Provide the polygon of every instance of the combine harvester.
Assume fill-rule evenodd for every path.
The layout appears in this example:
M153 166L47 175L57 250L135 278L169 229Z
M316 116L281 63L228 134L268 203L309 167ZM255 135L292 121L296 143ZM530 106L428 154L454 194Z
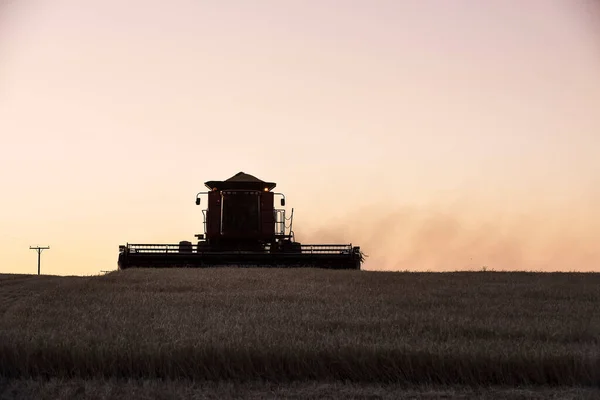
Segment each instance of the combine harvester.
M202 210L204 222L204 234L193 235L199 240L195 246L189 241L181 241L177 244L128 244L119 246L118 268L122 270L127 268L206 267L229 266L252 267L312 267L332 269L360 269L364 256L359 247L354 247L350 244L303 244L296 242L292 228L293 216L293 208L289 219L285 214L285 210L275 208L274 203L275 196L281 196L280 205L285 207L285 196L281 193L273 193L276 183L263 181L251 175L241 172L224 181L209 181L204 184L210 190L196 194L196 205L201 205L201 195L206 195L208 202L207 209Z

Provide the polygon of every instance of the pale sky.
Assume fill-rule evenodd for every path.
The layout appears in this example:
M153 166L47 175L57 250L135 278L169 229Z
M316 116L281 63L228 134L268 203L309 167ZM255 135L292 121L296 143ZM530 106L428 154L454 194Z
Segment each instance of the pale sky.
M286 193L288 210L295 209L294 230L301 243L352 242L369 254L365 269L434 270L478 269L600 271L600 158L600 56L598 15L585 0L420 0L216 1L17 0L0 3L0 180L2 191L0 213L0 273L37 273L37 257L30 245L51 245L42 255L42 273L84 275L115 269L120 243L176 243L202 231L202 213L193 200L205 181L225 179L241 171L278 183L277 190Z

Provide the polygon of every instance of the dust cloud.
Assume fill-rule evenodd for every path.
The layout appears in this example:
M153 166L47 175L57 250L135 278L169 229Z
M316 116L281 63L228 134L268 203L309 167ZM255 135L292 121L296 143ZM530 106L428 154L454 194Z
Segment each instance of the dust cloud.
M390 212L383 205L362 208L351 215L336 220L322 221L322 225L313 229L295 230L296 240L308 244L325 244L348 243L358 246L368 256L362 267L366 270L401 270L424 271L486 270L571 271L600 271L600 213L588 207L554 210L540 206L526 211L497 211L493 212L464 207L401 207Z

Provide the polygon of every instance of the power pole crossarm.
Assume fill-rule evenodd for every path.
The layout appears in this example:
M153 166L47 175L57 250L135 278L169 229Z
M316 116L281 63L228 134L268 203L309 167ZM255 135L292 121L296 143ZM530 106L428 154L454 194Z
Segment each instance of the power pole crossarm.
M50 249L50 247L48 246L40 247L42 246L30 246L30 249L36 250L38 254L38 275L40 275L40 268L41 252L46 249Z

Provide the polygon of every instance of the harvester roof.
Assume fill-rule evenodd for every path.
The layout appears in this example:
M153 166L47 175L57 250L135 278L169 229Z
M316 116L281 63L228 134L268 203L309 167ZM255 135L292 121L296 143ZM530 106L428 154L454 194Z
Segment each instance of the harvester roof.
M266 182L259 179L252 175L240 172L224 181L209 181L205 182L205 186L211 190L223 190L238 189L261 190L266 190L270 191L276 187L276 183L272 182Z

